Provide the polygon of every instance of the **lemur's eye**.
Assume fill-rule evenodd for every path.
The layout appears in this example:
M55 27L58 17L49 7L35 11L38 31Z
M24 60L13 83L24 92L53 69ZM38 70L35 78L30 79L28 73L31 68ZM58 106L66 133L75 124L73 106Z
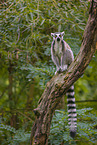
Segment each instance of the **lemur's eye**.
M63 36L61 35L60 33L59 37Z
M55 35L55 39L57 36L58 35Z

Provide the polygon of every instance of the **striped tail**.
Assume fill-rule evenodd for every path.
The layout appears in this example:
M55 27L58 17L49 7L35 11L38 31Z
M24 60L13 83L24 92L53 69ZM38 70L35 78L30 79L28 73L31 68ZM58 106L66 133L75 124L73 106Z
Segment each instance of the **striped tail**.
M67 104L68 110L68 123L70 127L70 135L73 139L75 137L77 128L77 118L76 107L74 93L74 86L71 86L67 92L66 94L68 98L67 97L68 106Z

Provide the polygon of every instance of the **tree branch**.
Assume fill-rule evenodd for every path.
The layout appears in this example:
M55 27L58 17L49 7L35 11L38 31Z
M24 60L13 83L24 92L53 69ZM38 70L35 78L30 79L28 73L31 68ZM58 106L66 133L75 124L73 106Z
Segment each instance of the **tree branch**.
M64 72L65 73L56 74L47 84L43 94L39 101L39 104L37 108L33 110L35 111L34 112L37 117L34 124L32 128L30 145L34 144L35 145L47 145L48 143L48 136L49 134L51 121L55 110L60 101L62 96L66 93L70 86L81 76L91 60L93 55L94 55L96 49L97 37L97 3L92 0L91 3L91 8L88 20L83 36L82 40L82 44L80 50L73 63L71 64L66 73Z

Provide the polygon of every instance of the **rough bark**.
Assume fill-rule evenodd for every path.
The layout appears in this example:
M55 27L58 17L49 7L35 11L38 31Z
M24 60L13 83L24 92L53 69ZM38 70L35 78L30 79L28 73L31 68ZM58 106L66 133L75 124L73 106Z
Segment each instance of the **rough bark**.
M52 79L47 83L46 88L41 98L40 98L38 107L35 109L34 110L35 114L37 117L34 124L32 128L31 136L30 145L47 145L48 143L48 136L49 134L51 121L55 110L60 101L60 100L62 97L73 83L81 76L91 60L93 55L94 55L96 49L97 37L97 2L92 0L90 6L89 16L88 20L83 36L82 40L82 44L79 52L74 61L70 66L66 72L54 75Z

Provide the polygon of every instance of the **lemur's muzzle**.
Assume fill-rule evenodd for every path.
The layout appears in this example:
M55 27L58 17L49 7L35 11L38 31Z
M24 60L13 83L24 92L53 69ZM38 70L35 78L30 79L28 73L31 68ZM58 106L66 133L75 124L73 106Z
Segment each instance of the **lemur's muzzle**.
M60 38L58 36L57 41L60 41Z

